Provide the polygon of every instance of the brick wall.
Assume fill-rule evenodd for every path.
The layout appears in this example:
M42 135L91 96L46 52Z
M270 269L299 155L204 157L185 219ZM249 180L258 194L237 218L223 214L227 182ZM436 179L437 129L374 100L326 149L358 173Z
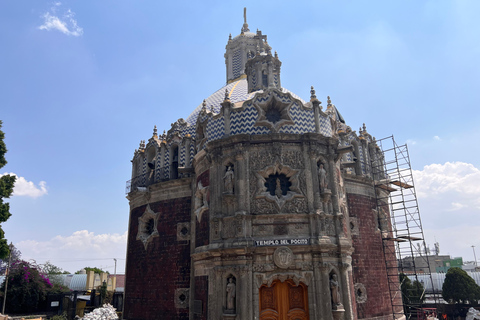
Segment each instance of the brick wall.
M195 277L195 290L194 297L195 295L195 300L200 301L201 301L202 309L202 313L200 314L194 313L194 320L207 320L208 316L207 308L208 306L208 276L199 276Z
M378 219L376 214L372 209L376 207L376 203L375 198L354 194L347 194L347 199L350 217L357 217L358 229L358 235L352 235L353 246L355 250L352 255L353 283L361 283L365 286L367 293L367 302L356 304L357 318L360 319L376 317L380 317L392 314L392 308L390 298L381 234L378 228Z
M201 221L196 220L195 243L195 247L198 247L210 244L209 243L209 210L207 210L202 213L201 217ZM197 186L199 181L201 181L203 187L209 186L209 169L198 176L197 181ZM209 189L207 195L207 199L210 203L209 195L210 197L210 190Z
M189 222L191 213L191 197L150 203L150 208L155 212L159 212L157 229L160 235L150 242L146 251L141 240L136 240L138 228L138 218L144 213L146 206L142 206L132 210L129 228L125 293L124 318L129 320L140 319L188 319L189 308L179 309L175 307L175 289L180 288L190 288L190 248L189 241L177 241L177 224L183 222Z

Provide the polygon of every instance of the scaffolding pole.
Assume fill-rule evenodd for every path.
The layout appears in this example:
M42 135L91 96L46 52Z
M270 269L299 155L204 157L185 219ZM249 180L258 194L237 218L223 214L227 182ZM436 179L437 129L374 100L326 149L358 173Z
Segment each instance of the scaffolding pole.
M399 145L395 142L394 137L390 136L376 141L377 145L380 149L383 159L370 155L372 177L376 190L376 201L379 223L387 226L382 233L382 239L390 297L392 305L392 313L395 320L405 315L409 319L422 305L425 299L425 284L421 288L418 274L429 275L428 280L433 284L431 273L436 271L431 269L420 216L407 145ZM434 305L438 304L437 293L433 292ZM414 278L413 283L406 275Z

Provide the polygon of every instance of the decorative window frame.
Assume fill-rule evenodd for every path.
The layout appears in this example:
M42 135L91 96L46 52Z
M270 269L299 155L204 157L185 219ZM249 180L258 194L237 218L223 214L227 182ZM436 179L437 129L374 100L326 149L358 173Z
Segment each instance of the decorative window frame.
M142 241L142 242L146 251L148 245L155 237L159 237L158 228L157 230L158 224L158 217L159 213L152 210L148 204L143 214L138 219L138 230L136 239ZM152 218L154 222L153 233L148 233L147 227L149 222Z

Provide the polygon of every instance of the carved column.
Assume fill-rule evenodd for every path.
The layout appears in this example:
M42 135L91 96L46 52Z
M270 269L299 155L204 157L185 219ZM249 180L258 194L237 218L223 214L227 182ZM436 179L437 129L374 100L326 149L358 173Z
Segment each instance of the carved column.
M163 179L165 176L165 170L168 170L164 167L166 166L165 161L166 144L162 142L161 144L160 151L160 165L159 165L161 169L160 175L160 179Z
M267 68L268 68L267 78L268 80L268 87L270 88L274 88L275 86L274 81L273 68L272 61L269 61L268 64Z
M247 212L249 199L248 198L248 183L247 178L248 176L246 168L246 160L243 154L244 151L245 153L245 149L242 145L237 147L237 152L235 156L236 161L235 168L235 192L238 205L238 211L244 214Z
M334 213L338 214L339 210L338 199L338 191L337 184L335 167L335 163L333 159L334 155L329 153L329 159L328 161L329 165L328 172L330 179L329 183L329 187L332 192L332 202ZM330 153L334 150L330 147L329 148Z
M318 268L315 268L315 275L317 279L319 279L317 287L317 305L320 306L319 315L320 315L319 319L329 320L333 319L331 311L332 309L331 297L330 293L329 264L324 262L318 262Z
M309 145L304 143L302 146L303 152L303 160L305 164L304 167L304 172L300 172L300 174L304 174L305 178L306 188L307 194L305 195L307 199L308 208L308 212L312 213L315 212L314 197L315 189L316 191L314 180L308 178L310 177L314 178L316 175L316 170L308 163L311 162L311 156L312 150L310 150Z
M320 195L320 189L318 175L318 171L316 158L316 154L314 150L309 150L310 165L312 176L313 191L314 201L314 209L316 213L320 213L319 212L322 208L321 200Z
M315 128L315 132L318 133L320 133L320 120L319 122L320 101L316 99L312 101L314 113Z
M191 156L190 151L191 143L192 139L191 136L187 136L189 137L185 137L185 163L184 167L186 168L190 168L191 166Z
M353 319L353 318L351 301L349 283L350 285L348 274L349 264L345 263L343 263L339 266L340 272L342 294L342 298L345 311L345 315L344 319L348 320Z
M224 101L221 103L223 112L224 122L224 137L226 137L230 136L230 115L233 105L230 101L228 97L229 96L226 96Z

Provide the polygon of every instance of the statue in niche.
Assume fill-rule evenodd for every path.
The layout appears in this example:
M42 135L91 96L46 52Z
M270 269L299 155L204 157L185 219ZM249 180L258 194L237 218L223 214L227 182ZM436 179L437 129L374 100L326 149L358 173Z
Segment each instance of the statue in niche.
M234 172L232 166L228 166L228 168L224 176L224 193L229 194L234 194Z
M340 296L340 292L339 283L337 277L335 273L331 275L330 282L330 288L332 305L332 309L335 310L340 309L342 306Z
M230 277L228 280L228 283L226 287L227 299L227 310L231 312L234 312L235 310L235 305L236 289L236 285L234 282L234 277Z
M279 198L281 198L283 193L281 187L281 183L279 178L277 178L276 183L275 195Z
M197 187L197 189L195 193L195 211L198 221L202 221L201 220L202 213L208 209L208 202L207 195L208 187L203 187L201 181L199 181Z
M324 165L322 164L321 163L318 170L318 174L320 187L321 192L324 192L327 188L328 187L327 172L324 168Z

